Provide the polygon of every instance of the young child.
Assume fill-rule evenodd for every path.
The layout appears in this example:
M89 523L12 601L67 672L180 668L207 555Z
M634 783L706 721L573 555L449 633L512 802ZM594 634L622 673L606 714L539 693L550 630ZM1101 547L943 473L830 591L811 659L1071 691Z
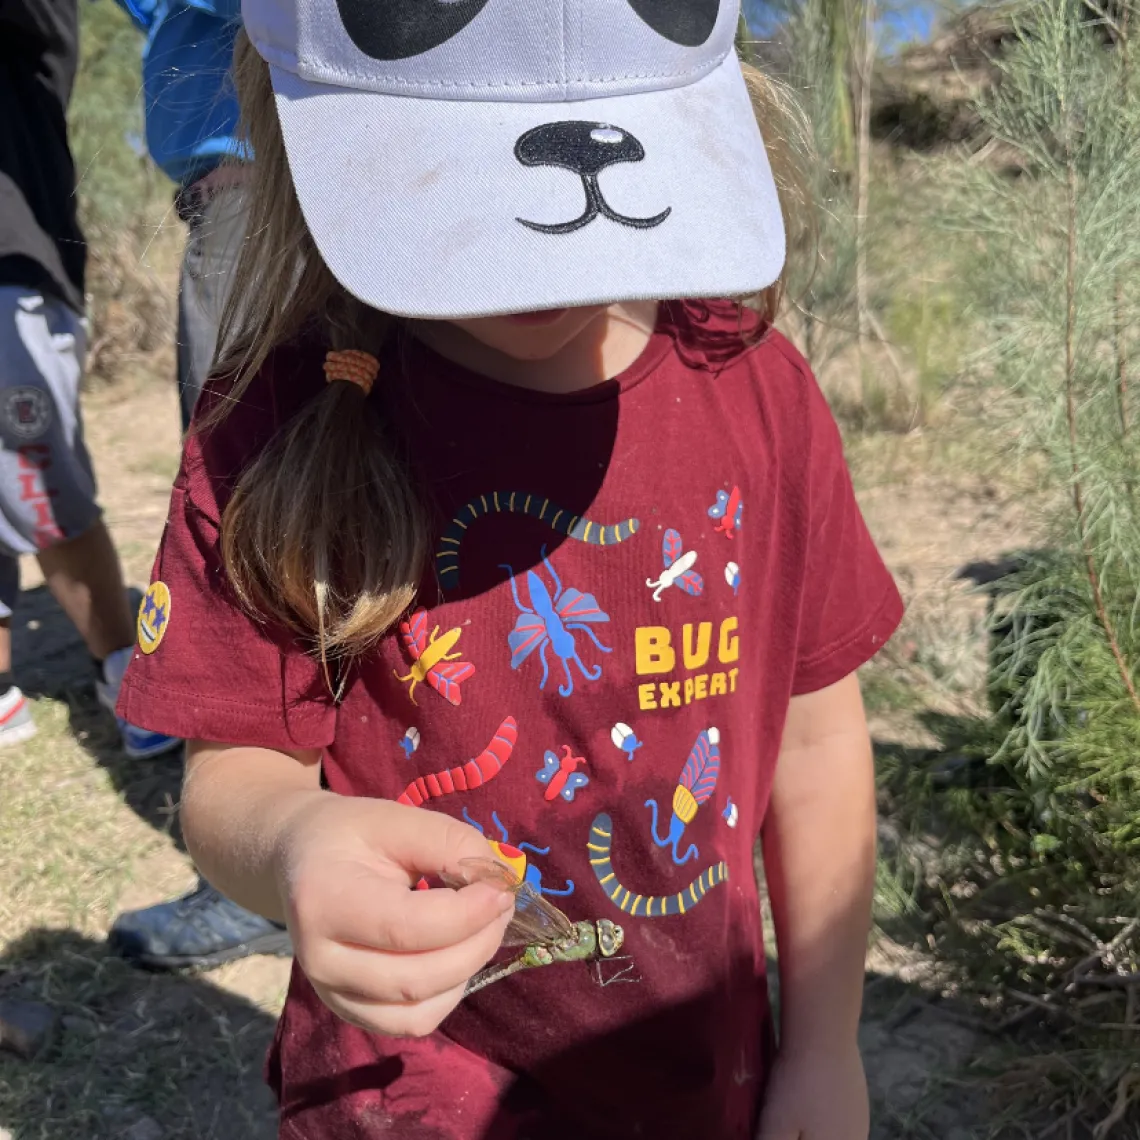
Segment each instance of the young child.
M188 845L203 873L238 902L289 926L298 960L268 1066L288 1140L621 1138L853 1140L867 1135L867 1094L856 1042L873 872L874 800L869 740L854 672L894 632L902 606L856 507L835 424L805 363L771 327L786 248L777 187L733 44L739 8L732 0L298 0L246 0L235 73L257 168L224 356L187 445L120 709L131 721L193 740L181 814ZM464 998L465 983L497 955L517 900L486 864L495 856L584 929L588 958L599 928L611 957L522 970ZM761 832L781 958L779 1048L769 1010L753 848ZM777 140L769 86L752 78L761 124Z

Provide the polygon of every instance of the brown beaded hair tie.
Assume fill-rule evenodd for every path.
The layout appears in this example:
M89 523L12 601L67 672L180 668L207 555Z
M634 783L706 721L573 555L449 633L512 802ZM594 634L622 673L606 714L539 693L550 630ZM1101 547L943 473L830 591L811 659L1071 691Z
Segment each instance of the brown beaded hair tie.
M328 352L323 365L327 383L342 381L351 383L361 388L366 397L371 391L379 371L379 362L372 354L358 350L343 350Z

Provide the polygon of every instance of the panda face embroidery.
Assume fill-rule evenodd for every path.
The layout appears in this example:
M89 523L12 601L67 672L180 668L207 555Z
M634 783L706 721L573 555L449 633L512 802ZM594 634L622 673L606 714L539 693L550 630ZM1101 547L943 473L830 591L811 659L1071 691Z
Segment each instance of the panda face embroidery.
M646 157L645 147L632 133L616 124L582 121L553 121L533 126L514 141L513 154L525 168L548 167L562 169L581 179L586 202L579 216L557 223L539 223L519 216L518 223L539 234L562 235L574 233L601 218L629 228L647 230L660 226L672 214L672 206L648 217L631 217L611 208L598 181L600 173L616 164L642 162ZM506 0L336 0L341 20L350 39L361 52L378 62L412 60L457 39L486 10ZM630 12L664 41L687 49L706 45L717 26L722 0L624 0ZM622 16L621 0L613 0L615 19ZM546 0L521 0L537 4Z

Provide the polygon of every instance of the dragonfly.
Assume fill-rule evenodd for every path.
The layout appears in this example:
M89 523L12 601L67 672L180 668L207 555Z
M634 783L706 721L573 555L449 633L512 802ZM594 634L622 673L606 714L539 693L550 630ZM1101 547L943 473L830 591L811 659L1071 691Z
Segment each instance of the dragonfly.
M469 980L464 991L467 996L525 969L545 967L562 962L596 962L599 982L604 986L618 980L634 980L623 977L633 968L629 964L612 977L603 981L601 970L602 960L613 960L624 944L624 930L609 919L573 921L519 877L515 871L497 859L487 857L461 859L462 875L445 874L440 877L446 886L459 889L477 880L495 881L516 895L516 910L503 938L502 946L522 950L509 960L490 964Z

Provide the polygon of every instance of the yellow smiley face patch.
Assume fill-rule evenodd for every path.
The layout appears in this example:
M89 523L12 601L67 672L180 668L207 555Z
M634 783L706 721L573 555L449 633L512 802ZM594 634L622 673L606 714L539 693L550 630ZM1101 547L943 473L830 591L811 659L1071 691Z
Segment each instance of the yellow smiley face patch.
M171 618L171 596L168 587L161 581L155 581L148 588L139 609L137 624L137 636L138 646L142 653L148 655L152 654L157 650L163 639Z

